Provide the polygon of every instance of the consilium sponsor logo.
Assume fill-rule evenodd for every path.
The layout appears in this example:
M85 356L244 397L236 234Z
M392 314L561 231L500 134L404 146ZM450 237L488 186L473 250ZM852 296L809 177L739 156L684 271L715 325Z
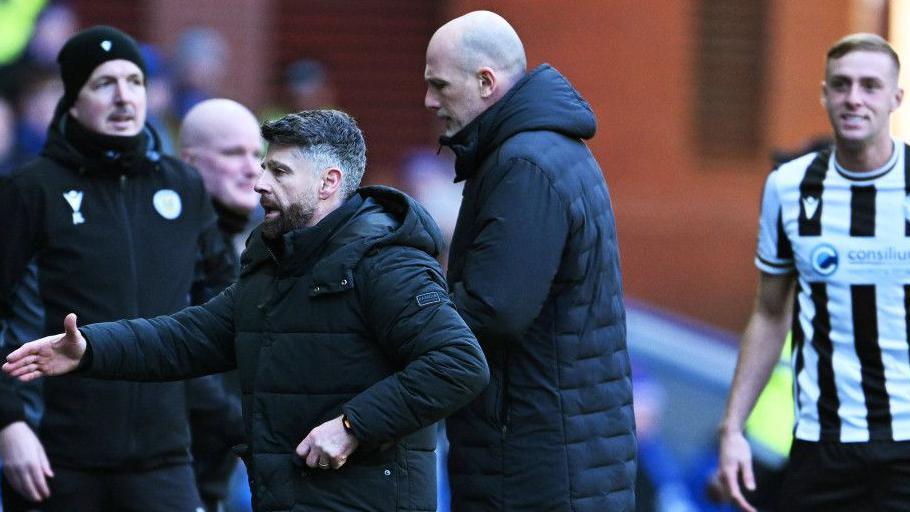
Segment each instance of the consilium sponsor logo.
M875 249L852 249L847 251L846 255L850 264L869 265L897 265L901 264L905 265L910 263L910 249L898 249L891 246Z
M825 276L831 275L837 270L839 261L838 253L833 246L826 244L822 244L813 249L811 256L811 264L813 269L819 274Z

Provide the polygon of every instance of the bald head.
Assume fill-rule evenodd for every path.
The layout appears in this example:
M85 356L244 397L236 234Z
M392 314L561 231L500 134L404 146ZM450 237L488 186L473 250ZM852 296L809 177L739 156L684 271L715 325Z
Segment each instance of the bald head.
M459 64L465 72L473 73L482 67L490 67L498 73L500 78L511 85L523 76L526 70L527 62L522 42L513 27L501 16L489 11L474 11L452 20L440 27L430 40L430 47L437 43L457 52Z
M189 110L180 126L179 142L181 148L210 144L212 140L222 135L224 131L229 131L232 125L239 124L244 124L248 126L255 126L257 134L259 129L259 124L252 112L240 103L229 99L218 98L202 101Z
M446 122L445 135L451 136L504 96L525 74L527 62L523 46L516 32L504 18L490 11L475 11L448 22L435 32L428 45L426 57L425 79L427 86L425 106Z
M258 174L262 151L262 141L257 119L247 108L235 101L227 99L210 99L197 104L187 114L181 124L179 138L181 157L199 171L207 189L214 199L229 209L245 213L253 209L258 202L258 195L253 189Z

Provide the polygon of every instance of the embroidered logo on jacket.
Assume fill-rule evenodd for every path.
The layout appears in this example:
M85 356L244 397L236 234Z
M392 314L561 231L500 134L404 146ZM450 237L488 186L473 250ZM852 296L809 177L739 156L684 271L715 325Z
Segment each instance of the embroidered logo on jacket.
M155 193L153 197L153 205L156 211L164 218L170 220L176 219L181 213L182 209L182 205L180 197L175 191L168 189L162 189Z
M81 191L71 190L63 193L63 196L73 211L72 214L72 220L74 226L86 222L80 210L83 197L83 192Z
M422 307L433 304L441 302L442 300L438 292L427 292L416 296L416 301L418 306Z

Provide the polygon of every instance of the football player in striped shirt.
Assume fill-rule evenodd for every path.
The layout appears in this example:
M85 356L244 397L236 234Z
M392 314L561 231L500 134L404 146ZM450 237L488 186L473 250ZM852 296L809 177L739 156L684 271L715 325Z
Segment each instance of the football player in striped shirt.
M901 104L903 92L898 84L899 58L891 46L876 34L850 34L828 50L821 98L834 132L835 146L785 162L768 176L762 202L756 263L761 273L755 307L743 335L735 376L720 430L720 478L731 498L744 510L753 511L743 492L755 488L750 449L742 428L776 361L788 330L792 329L795 412L794 440L779 510L910 510L910 314L910 161L907 146L891 137L890 116Z

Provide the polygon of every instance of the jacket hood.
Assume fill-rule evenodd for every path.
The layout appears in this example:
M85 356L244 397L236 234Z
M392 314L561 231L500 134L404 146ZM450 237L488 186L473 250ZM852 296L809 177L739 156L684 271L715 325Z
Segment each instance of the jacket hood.
M99 171L92 166L85 166L89 158L80 152L65 136L66 123L73 122L61 98L56 107L54 115L48 129L46 142L40 154L56 161L69 168L77 169L82 173L93 173ZM150 124L146 122L142 133L145 137L142 152L146 161L154 163L160 160L162 143L158 134ZM123 174L130 174L145 166L136 166L128 165L123 167ZM120 155L112 150L109 155L113 163Z
M539 130L557 132L573 138L590 139L596 133L596 120L591 107L565 77L549 64L542 64L518 81L506 95L453 136L440 138L440 144L450 147L456 153L456 182L469 178L476 170L477 164L506 140L514 135L522 132Z
M312 264L314 283L313 294L329 293L353 287L353 269L368 253L385 246L406 246L422 251L435 258L441 253L444 243L441 232L433 218L416 200L396 189L384 186L362 187L346 202L313 227L289 232L278 240L264 241L259 226L250 237L249 246L242 258L242 264L250 270L267 259L275 259L283 272L294 274L305 272ZM329 230L320 234L320 228Z
M356 194L364 199L364 205L358 213L368 213L374 215L381 210L393 218L398 225L391 232L377 240L377 245L391 245L408 246L423 251L435 258L441 253L444 247L444 242L441 231L436 222L423 206L410 196L394 188L385 186L371 186L360 188Z

